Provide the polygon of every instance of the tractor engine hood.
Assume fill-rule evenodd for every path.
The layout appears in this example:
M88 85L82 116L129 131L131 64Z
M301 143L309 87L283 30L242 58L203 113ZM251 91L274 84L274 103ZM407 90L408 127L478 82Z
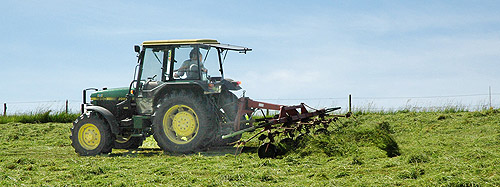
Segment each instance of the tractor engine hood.
M128 93L129 89L128 87L124 87L122 88L118 88L101 90L93 93L90 95L91 101L91 102L98 101L104 101L102 100L109 101L121 101L126 100L126 96Z

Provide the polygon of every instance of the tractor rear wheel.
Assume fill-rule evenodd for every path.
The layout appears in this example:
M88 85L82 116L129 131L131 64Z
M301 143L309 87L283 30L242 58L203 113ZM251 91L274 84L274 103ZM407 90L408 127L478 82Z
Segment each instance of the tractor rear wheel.
M71 128L71 134L70 138L72 141L72 145L77 153L82 156L92 156L97 155L103 153L110 153L112 149L113 144L113 140L110 129L109 125L105 121L100 118L98 114L94 112L90 112L89 114L82 114L73 124L73 128Z
M213 118L214 114L208 106L208 102L203 97L182 91L180 92L174 92L160 102L153 121L153 135L158 144L164 151L180 153L188 153L200 150L206 148L214 139L216 127Z

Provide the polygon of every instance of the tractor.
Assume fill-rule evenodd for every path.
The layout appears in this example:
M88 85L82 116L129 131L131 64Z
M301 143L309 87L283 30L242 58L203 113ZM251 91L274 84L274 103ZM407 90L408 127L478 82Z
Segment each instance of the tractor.
M133 80L128 87L109 89L88 88L83 90L82 114L74 121L70 136L75 152L83 156L89 156L112 152L112 148L132 150L140 147L145 139L152 135L160 148L166 152L177 153L193 153L213 146L238 145L237 150L247 142L260 135L258 139L265 142L258 149L259 158L275 157L278 151L274 144L278 137L286 137L279 142L299 141L303 135L312 131L319 132L327 131L328 126L339 118L351 116L351 100L349 95L349 111L343 115L328 114L341 107L319 109L315 109L303 103L297 105L287 106L256 101L244 96L238 98L233 92L241 89L240 82L224 77L223 65L229 51L245 53L253 49L221 43L212 39L191 39L189 40L169 40L147 41L134 46L138 59ZM244 132L254 132L257 128L261 130L247 140L240 140ZM273 117L268 117L262 110L274 110L279 112ZM92 91L90 104L86 100L88 91ZM264 117L253 118L260 111Z
M74 121L70 138L76 153L83 156L89 156L112 152L113 148L130 150L137 149L147 137L152 135L161 149L167 152L180 153L190 153L202 150L212 146L219 146L238 141L242 135L237 135L222 139L223 135L238 131L245 128L245 116L238 114L238 99L233 92L241 89L240 82L224 77L223 64L229 51L242 53L246 53L252 49L234 45L222 44L213 39L190 39L188 40L168 40L146 41L139 45L133 46L138 58L134 77L128 87L110 89L104 88L100 90L93 88L83 90L82 114ZM87 92L91 93L89 102L87 102Z

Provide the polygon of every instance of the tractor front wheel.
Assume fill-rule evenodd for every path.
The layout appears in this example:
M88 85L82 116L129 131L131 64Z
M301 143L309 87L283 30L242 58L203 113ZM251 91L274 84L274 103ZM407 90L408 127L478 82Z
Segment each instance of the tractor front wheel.
M92 156L97 155L103 153L110 153L112 149L113 144L113 140L109 126L105 121L101 119L97 113L91 112L88 114L82 114L73 124L73 128L71 128L71 137L72 145L77 153L82 156Z

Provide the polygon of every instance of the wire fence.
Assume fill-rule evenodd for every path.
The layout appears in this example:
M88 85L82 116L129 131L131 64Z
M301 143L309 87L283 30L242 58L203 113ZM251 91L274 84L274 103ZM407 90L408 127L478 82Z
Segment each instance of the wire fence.
M369 111L373 112L382 111L397 111L401 110L422 111L439 111L451 109L455 109L465 111L475 111L494 108L498 108L500 104L499 99L500 93L490 93L488 94L474 94L452 95L419 96L397 96L375 97L352 96L352 107L353 111ZM348 97L324 97L322 98L266 98L254 99L270 102L274 102L284 104L297 104L300 102L311 102L309 105L319 108L337 106L344 106L343 111L347 111L348 101Z
M499 108L500 102L500 93L492 93L488 94L447 95L425 96L398 96L374 97L352 96L352 107L353 111L395 111L402 110L425 111L435 111L444 110L452 108L467 111L473 111L494 108ZM8 115L32 113L41 113L49 111L56 112L79 113L82 101L78 100L49 100L45 101L3 102L3 115ZM345 112L349 105L348 100L348 96L344 97L328 97L306 98L256 98L255 100L286 105L295 105L304 102L311 106L318 108L341 106Z
M72 113L76 113L80 111L80 107L82 102L77 100L48 100L44 101L31 101L3 102L3 115L30 114L42 113L50 111L51 112L59 112Z

